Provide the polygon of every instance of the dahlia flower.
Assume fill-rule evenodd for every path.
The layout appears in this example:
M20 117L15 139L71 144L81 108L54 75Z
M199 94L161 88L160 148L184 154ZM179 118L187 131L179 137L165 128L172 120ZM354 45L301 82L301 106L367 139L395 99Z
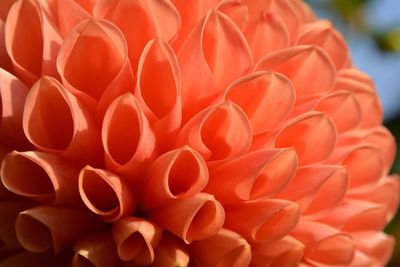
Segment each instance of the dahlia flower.
M316 19L311 7L298 0L0 0L0 155L1 161L0 206L0 266L91 266L102 267L125 266L179 267L344 266L385 266L391 255L395 239L381 232L396 212L398 202L399 178L388 174L395 152L394 138L382 125L382 109L372 79L353 66L346 42L329 21Z

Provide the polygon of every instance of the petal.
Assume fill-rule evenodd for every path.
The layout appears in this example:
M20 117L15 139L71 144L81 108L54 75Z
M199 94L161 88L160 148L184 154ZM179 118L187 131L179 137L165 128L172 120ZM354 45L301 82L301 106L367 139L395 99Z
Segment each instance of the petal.
M275 241L284 237L295 227L300 217L300 212L299 207L296 203L289 201L277 199L262 198L261 199L225 206L226 216L224 227L237 232L250 241L258 243Z
M252 138L251 127L246 115L237 105L229 101L210 107L199 113L183 126L179 133L177 144L182 145L186 144L198 151L206 160L218 160L236 157L246 152L250 146Z
M37 149L61 155L78 163L90 163L98 166L102 161L101 157L100 132L97 126L86 108L80 103L76 97L69 92L55 79L50 77L44 76L33 86L28 95L25 104L23 119L24 132L29 140Z
M153 223L140 218L132 217L126 217L113 224L112 234L117 247L118 256L124 261L128 261L132 260L136 263L142 265L147 265L153 262L155 257L154 250L161 238L162 234L162 229Z
M11 70L13 69L12 67L11 60L7 52L5 44L5 19L3 20L0 16L0 68L7 70ZM1 9L0 11L1 13Z
M184 243L179 239L173 235L164 233L162 238L155 251L155 257L154 262L149 266L153 267L176 266L183 267L187 267L189 263L190 258L186 247Z
M27 251L23 251L14 254L6 259L1 261L2 267L6 267L25 266L34 267L55 266L65 266L65 255L56 256L49 251L42 253L34 253Z
M148 211L150 219L158 224L165 229L178 236L188 244L195 240L200 240L208 238L216 234L221 228L224 222L225 214L223 207L213 196L205 193L199 193L186 199L175 202L171 204L153 209Z
M13 151L6 156L2 164L1 173L2 182L6 188L15 194L30 198L38 202L55 205L78 206L81 204L78 192L77 181L79 170L74 166L55 155L35 151L23 152Z
M214 195L217 199L223 203L234 203L257 198L269 196L283 189L289 182L295 173L297 166L297 157L294 150L290 149L266 149L252 152L245 155L226 162L215 167L210 167L210 179L205 190Z
M354 233L353 236L357 244L357 248L363 253L374 260L375 260L377 266L386 266L392 255L395 242L394 238L385 234L381 232L364 232L362 233Z
M111 234L108 232L100 234L96 234L85 238L75 243L74 248L75 253L72 262L72 267L80 267L89 266L106 267L115 266L119 259L116 250L116 246L113 239Z
M134 194L126 181L122 178L108 171L100 169L96 169L86 165L81 171L79 175L79 192L83 201L90 210L101 217L105 222L114 222L127 215L133 213L136 206L136 202Z
M251 251L250 246L244 238L238 234L230 230L222 228L219 232L207 239L195 241L190 245L190 249L195 259L199 266L208 266L231 267L235 267L248 266L251 259Z
M5 27L5 36L6 48L14 67L18 77L26 84L31 85L42 75L50 75L54 77L58 77L55 64L58 51L62 40L59 34L39 5L33 0L18 0L12 7L9 12ZM29 27L29 31L24 30Z
M21 212L18 216L15 227L18 239L22 246L27 250L33 252L43 252L52 247L53 247L56 254L71 245L85 234L88 234L98 229L99 225L95 219L84 211L68 209L59 207L40 206ZM61 224L63 227L59 228Z
M280 148L289 147L293 147L295 148L299 158L299 164L303 165L311 163L315 163L323 161L329 157L335 147L336 141L336 131L335 126L331 120L324 113L316 112L307 112L295 118L286 125L279 133L275 142L275 147Z
M229 100L241 107L249 119L253 130L253 134L259 134L270 130L276 126L285 119L293 107L295 100L295 91L291 81L281 74L268 71L269 72L257 72L244 77L236 81L228 87L225 93L225 100Z
M185 199L194 195L202 191L208 182L208 171L207 166L200 154L194 150L187 146L185 146L166 153L157 158L152 165L147 173L147 177L144 179L141 194L141 203L144 208L152 208L170 203L178 199Z
M119 174L123 174L132 177L138 176L141 170L153 156L155 149L155 144L156 140L148 122L135 97L131 93L126 93L113 101L109 107L104 117L102 128L102 141L105 152L106 166L111 170Z
M307 97L314 96L318 96L332 89L333 85L334 85L336 72L335 67L328 54L320 48L313 46L294 46L289 48L277 51L269 54L260 59L255 68L257 70L271 70L282 73L292 81L296 90L296 96L301 99Z

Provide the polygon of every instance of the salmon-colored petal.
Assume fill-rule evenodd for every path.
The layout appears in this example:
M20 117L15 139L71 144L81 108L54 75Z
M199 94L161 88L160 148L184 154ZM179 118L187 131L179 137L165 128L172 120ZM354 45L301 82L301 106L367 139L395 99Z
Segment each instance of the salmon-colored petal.
M248 26L249 20L248 7L241 1L243 0L221 0L215 8L216 10L220 11L226 15L235 22L239 29L243 32L245 31Z
M338 230L327 225L311 221L301 221L291 235L305 245L304 256L305 260L310 261L314 261L318 263L329 265L337 265L346 266L352 261L355 251L356 246L350 235L339 231Z
M224 222L225 214L223 207L213 196L205 193L199 193L189 198L185 199L160 207L148 211L150 219L158 224L165 229L178 236L187 243L190 243L194 240L200 240L208 238L216 234L221 228Z
M144 208L152 208L170 203L178 199L184 199L192 196L202 191L207 184L208 180L208 171L207 166L200 154L194 150L187 146L185 146L165 153L156 159L148 171L147 176L143 181L143 185L141 191L141 203Z
M132 260L136 263L142 265L148 265L152 263L155 257L154 250L161 238L162 234L162 229L155 224L141 218L131 217L126 217L113 224L112 233L114 239L117 246L118 257L124 261L130 261Z
M172 3L168 0L141 0L137 1L123 0L103 0L96 3L94 10L94 15L108 20L112 22L120 28L126 38L129 49L129 58L135 71L138 63L141 52L148 41L158 36L165 41L169 41L175 37L180 28L180 17L178 12ZM138 34L138 29L142 34ZM142 32L141 29L147 29Z
M263 198L261 199L235 204L229 206L225 206L226 216L224 227L237 232L250 241L259 243L275 241L284 237L295 227L300 217L300 212L298 204L290 201L275 199Z
M339 166L329 166L314 165L307 167L302 167L298 169L296 174L293 179L284 190L274 197L291 200L297 202L300 206L303 213L310 216L315 216L321 213L324 215L336 208L343 199L347 191L348 179L346 169Z
M0 177L0 200L12 200L16 198L18 198L18 196L17 196L8 190L3 184L1 180L1 174ZM2 145L0 145L0 167L2 163L4 158L7 154L11 152L11 149Z
M153 156L155 149L156 142L154 134L150 127L149 123L138 102L132 94L127 93L114 100L108 109L104 117L102 128L102 140L105 153L106 166L111 170L130 177L140 176L140 171L148 162Z
M81 171L79 175L79 192L83 201L90 210L101 217L105 222L114 222L127 215L132 213L136 207L136 200L133 191L123 178L103 169L96 169L86 165Z
M381 232L362 232L360 233L354 233L353 235L354 239L357 244L357 249L375 261L376 266L386 266L391 257L394 248L395 242L394 238L385 234Z
M7 17L9 10L12 6L17 0L2 0L0 6L0 20L5 21Z
M249 71L253 63L251 51L245 38L236 25L231 19L219 11L209 11L204 20L197 24L180 50L178 54L178 59L180 64L182 77L182 100L184 113L184 117L190 117L191 116L209 104L211 98L221 92L223 88L233 81ZM193 73L198 73L194 77Z
M79 210L68 209L59 207L43 206L39 206L22 212L18 216L15 226L17 237L22 246L27 250L33 252L43 252L52 247L53 247L56 254L71 245L85 234L89 234L99 228L99 222L95 220L95 218L86 212Z
M230 101L220 104L212 106L200 112L184 125L180 131L178 136L177 145L188 145L196 150L207 160L218 160L236 157L245 153L250 146L252 139L251 125L246 115L237 105Z
M13 151L6 156L1 167L1 175L2 183L12 192L18 195L28 197L36 201L48 204L80 206L81 202L79 196L77 183L79 170L68 162L55 155L35 151L23 152Z
M57 154L82 164L87 163L98 165L102 164L101 154L102 152L100 142L100 131L88 111L79 101L76 97L69 92L55 79L50 77L44 76L31 89L26 99L23 120L23 125L25 134L32 144L40 150Z
M368 267L373 266L374 262L372 258L370 258L365 254L358 250L356 250L353 260L349 266L352 267Z
M320 47L324 49L331 57L337 69L343 68L349 65L350 57L349 50L347 46L343 37L339 32L335 30L331 22L324 20L318 20L314 22L307 24L300 28L297 37L296 43L300 45L315 45Z
M154 262L149 266L154 267L176 266L183 267L187 267L190 259L188 251L184 243L179 239L170 234L164 233L160 242L157 246L155 252L155 257Z
M5 42L5 19L2 19L0 16L0 68L2 68L8 70L12 70L12 67L11 60L7 52Z
M366 74L355 68L346 68L338 71L334 89L339 90L360 91L367 91L372 93L376 92L375 88L374 83L371 77Z
M28 85L32 85L41 75L50 75L54 77L58 77L56 69L55 59L62 41L61 37L45 13L37 3L33 0L19 0L10 9L5 26L5 38L6 48L14 67L16 74L22 81ZM29 42L29 46L25 45Z
M0 251L11 250L19 249L21 246L17 238L15 231L15 222L19 213L31 207L33 204L29 202L25 201L0 201L0 212L1 216L0 225Z
M287 236L283 238L274 242L271 242L252 244L252 253L251 266L258 267L262 267L266 266L273 267L294 267L299 266L300 261L303 257L304 245L300 242L290 236Z
M143 110L150 122L155 133L163 146L167 149L170 142L162 142L171 138L177 131L181 124L182 109L180 97L181 85L179 65L175 54L172 48L165 42L160 39L153 39L145 47L139 62L137 78L138 80L136 91L136 95L143 108Z
M333 151L336 143L336 129L332 120L323 113L319 112L307 112L295 118L286 125L279 133L275 142L275 147L281 148L288 147L294 147L298 155L300 165L320 162L326 160Z
M72 262L72 267L106 267L115 266L119 259L118 258L116 245L110 232L104 232L106 233L97 234L87 237L75 243L74 248L75 253Z
M282 73L292 81L295 87L297 99L302 99L307 97L318 96L333 89L336 73L334 64L327 53L323 50L315 46L295 46L277 51L269 54L260 59L255 68L257 70L271 70ZM314 71L318 68L318 72Z
M253 134L257 134L265 132L272 129L284 120L293 107L295 100L295 91L291 82L284 76L278 73L267 71L269 72L257 72L244 77L236 81L228 87L225 93L225 100L229 100L241 107L248 117L252 126Z
M125 39L121 31L114 25L108 21L93 18L80 22L68 35L61 46L57 61L57 67L64 85L70 91L93 112L97 107L97 115L101 119L107 107L116 97L126 92L134 90L133 76L127 54L127 47ZM83 60L86 64L81 64Z
M289 182L295 173L297 166L297 157L295 151L291 149L265 149L252 152L245 155L226 162L226 163L213 167L210 166L210 178L205 191L213 194L217 199L223 203L235 203L247 200L270 196L282 190Z
M209 238L202 240L193 242L190 246L190 250L198 266L208 266L231 267L235 267L248 266L251 259L251 250L250 246L244 238L235 232L223 228L214 235Z
M17 78L3 69L0 68L0 110L1 114L0 123L0 137L2 144L18 149L24 150L30 148L30 144L26 138L22 128L22 119L24 106L27 94L29 89Z

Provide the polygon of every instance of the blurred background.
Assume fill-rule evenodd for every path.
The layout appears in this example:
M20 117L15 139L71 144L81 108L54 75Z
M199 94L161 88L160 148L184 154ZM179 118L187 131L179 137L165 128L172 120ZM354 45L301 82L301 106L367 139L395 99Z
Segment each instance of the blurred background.
M400 0L306 0L313 8L316 11L319 18L326 18L332 21L338 30L343 34L351 49L353 62L358 68L367 73L374 79L384 108L385 120L385 124L390 130L396 138L398 146L398 151L395 163L392 169L392 173L400 173L400 55ZM400 212L398 211L396 217L387 228L386 232L395 236L397 240L397 244L391 261L388 266L393 267L400 267Z

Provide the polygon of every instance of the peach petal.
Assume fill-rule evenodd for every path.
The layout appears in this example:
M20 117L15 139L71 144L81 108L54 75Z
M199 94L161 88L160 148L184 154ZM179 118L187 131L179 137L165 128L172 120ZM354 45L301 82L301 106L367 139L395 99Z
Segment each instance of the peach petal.
M295 91L291 81L281 74L268 71L269 72L257 72L244 77L236 81L228 87L225 93L225 100L229 100L241 107L248 117L252 126L253 134L259 134L270 130L284 120L294 106L295 98Z
M43 206L39 206L22 212L18 215L15 226L17 237L22 246L27 250L33 252L43 252L52 247L53 247L56 254L60 252L71 245L85 234L88 234L98 229L100 225L98 221L85 211L69 209L59 207Z
M206 160L218 160L236 157L245 153L250 146L252 139L251 125L247 117L240 107L230 101L220 104L212 106L200 112L184 125L180 131L178 136L177 145L182 145L186 144L198 151Z
M57 30L38 4L33 0L19 0L10 9L5 26L5 41L7 52L10 57L17 75L22 81L28 85L32 85L41 75L50 75L54 77L58 77L56 68L55 59L62 41L62 40ZM26 31L27 27L31 30ZM29 46L25 45L29 42Z
M204 193L199 193L187 199L180 200L171 204L153 209L148 211L150 219L158 224L165 229L178 236L186 243L188 244L195 240L200 240L208 238L216 234L221 228L224 222L225 214L223 206L211 195Z
M89 166L85 166L81 171L79 175L79 192L83 201L90 210L101 217L105 222L114 222L127 215L132 213L136 207L136 199L130 187L123 178L105 170L93 168Z
M193 242L190 246L190 250L198 266L208 266L231 267L235 267L248 266L251 259L251 250L250 246L244 238L235 232L223 228L214 235L206 239Z
M172 266L187 267L189 264L189 259L190 261L189 255L187 249L185 245L181 240L176 237L164 233L162 238L160 242L157 246L155 252L155 257L154 262L149 267L159 267Z
M289 182L295 173L297 166L297 157L295 151L291 149L265 149L252 152L239 157L217 166L213 167L210 166L210 179L205 190L217 197L217 199L223 203L237 203L245 200L256 199L262 197L270 196L282 190Z
M55 205L80 206L81 202L79 196L77 183L79 170L74 166L55 155L35 151L21 152L13 151L6 156L1 167L1 176L2 182L6 188L15 194L30 198L34 200L42 203Z
M99 19L92 18L81 22L68 34L61 47L57 60L57 67L64 85L71 92L91 111L96 111L99 118L102 118L107 107L116 97L126 92L131 91L134 86L133 79L133 75L127 54L127 47L126 42L122 33L116 26L107 21ZM102 57L98 57L101 53ZM81 63L85 60L85 64Z
M12 6L17 0L2 0L0 6L0 20L4 21L8 18L7 17L9 10Z
M196 113L207 105L212 97L221 92L221 89L248 72L253 64L253 60L250 48L244 36L234 22L228 17L219 11L209 11L206 17L194 28L186 41L183 45L178 54L178 59L180 64L182 77L182 99L184 116L189 117ZM193 77L193 73L198 74Z
M222 0L224 1L219 1L218 5L216 5L215 9L222 12L235 22L235 23L242 32L246 32L245 31L248 26L249 20L248 8L244 3L243 5L242 0Z
M207 184L208 180L208 171L207 166L200 154L194 150L187 146L185 146L165 153L156 159L147 173L147 177L143 181L143 186L141 192L141 203L144 208L152 208L173 202L178 199L186 199L202 191Z
M361 252L358 250L356 250L353 260L349 266L352 267L367 267L374 266L374 261L365 254Z
M0 68L0 110L1 114L0 123L0 137L2 144L21 150L29 149L31 146L26 138L22 128L22 120L24 105L29 89L17 78L3 69Z
M353 68L345 68L338 71L334 89L337 90L363 91L367 91L372 93L376 92L373 80L366 74L357 69Z
M177 34L180 28L181 23L179 14L174 5L168 0L141 0L137 1L123 0L106 0L102 1L97 1L93 12L95 16L101 17L110 21L120 28L126 38L129 49L129 57L134 71L138 63L141 52L148 41L158 36L163 40L167 42L174 38ZM136 30L132 30L132 24L135 29L146 29L146 31L142 31L138 35Z
M98 165L102 162L101 156L100 131L87 110L79 101L76 97L69 92L55 79L50 77L44 76L33 86L28 95L25 104L23 119L23 126L25 134L32 144L40 150L57 154L72 160L80 164L87 163Z
M181 124L182 109L180 95L181 87L180 72L178 62L175 54L172 48L165 42L160 39L154 39L147 44L144 49L139 62L137 78L138 80L137 87L135 92L139 102L143 108L143 110L150 122L158 140L168 140L176 133ZM168 148L168 142L163 142L162 146Z
M250 241L258 243L275 241L284 237L295 227L300 217L300 212L298 204L290 201L275 199L263 198L256 200L225 206L226 217L224 227L237 232Z
M156 140L153 132L150 127L149 123L138 102L132 94L126 93L113 101L109 107L104 117L102 128L102 140L105 153L105 159L107 168L119 174L130 177L139 176L140 172L152 157L155 152Z
M358 250L367 255L375 261L376 266L386 266L390 259L392 254L395 242L394 238L385 234L382 232L363 232L361 233L354 233L353 237L357 245Z
M153 223L140 218L132 217L126 217L113 224L112 234L117 247L118 256L124 261L131 261L131 260L140 265L149 265L154 261L155 255L154 250L161 238L162 234L162 229Z
M352 261L355 251L355 245L350 235L341 232L336 229L324 224L311 221L301 221L291 235L305 245L304 258L307 261L314 261L321 264L346 266Z
M331 22L324 20L318 20L308 24L306 24L300 28L297 37L296 43L300 45L315 45L320 47L324 49L329 54L333 61L336 67L336 69L340 69L349 65L350 57L349 50L343 37L339 32L335 30Z
M296 90L296 96L300 99L307 97L319 96L322 94L327 92L333 88L336 74L335 67L328 54L323 50L315 46L310 46L304 45L302 46L295 46L277 51L269 54L260 59L260 60L255 67L255 70L271 70L282 73L292 81ZM315 69L319 69L316 74Z
M116 266L117 262L119 261L118 256L116 251L117 249L112 236L110 232L104 232L106 233L97 234L87 237L75 243L74 248L75 253L73 257L72 263L72 267L107 267Z
M294 267L299 266L300 261L303 257L304 245L300 242L290 236L285 237L272 243L267 242L265 243L260 243L252 244L252 253L251 266L258 267L262 267L266 266L273 267Z
M294 147L298 155L300 165L303 165L320 162L326 160L333 151L336 143L336 129L332 120L323 113L319 112L307 112L295 118L282 128L277 137L275 143L275 147L279 148L290 147Z
M1 216L0 225L0 251L9 250L19 249L21 246L17 238L15 231L15 222L17 217L19 213L31 207L33 204L25 201L0 201L0 212Z

